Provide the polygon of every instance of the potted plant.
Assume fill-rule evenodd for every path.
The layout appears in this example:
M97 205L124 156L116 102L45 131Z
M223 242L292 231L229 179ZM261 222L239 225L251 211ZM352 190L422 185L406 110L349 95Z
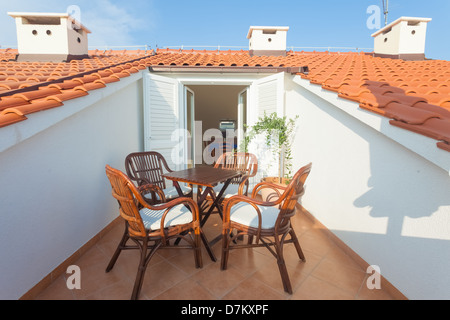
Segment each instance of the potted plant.
M279 117L276 112L269 115L265 113L264 116L260 117L256 123L248 128L247 134L244 139L242 147L247 153L248 151L250 143L257 137L263 137L265 144L273 156L278 162L278 176L274 177L267 177L263 178L263 181L284 185L288 185L292 177L292 145L296 127L297 116L293 119L289 119L286 117Z

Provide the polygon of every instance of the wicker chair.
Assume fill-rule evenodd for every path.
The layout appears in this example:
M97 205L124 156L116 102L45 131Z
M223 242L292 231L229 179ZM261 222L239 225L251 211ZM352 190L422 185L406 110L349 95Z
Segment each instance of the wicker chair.
M276 258L285 291L292 295L292 289L283 255L283 245L287 243L294 243L297 252L300 259L305 262L305 257L303 253L294 230L291 225L290 218L296 213L296 205L301 197L304 193L304 184L311 170L312 164L309 164L298 171L294 176L289 185L285 187L265 182L258 184L253 190L251 198L239 195L229 198L225 205L223 221L221 270L227 269L229 251L233 249L259 247L265 246ZM260 190L265 188L269 188L274 190L281 195L275 202L265 202L255 199ZM249 238L248 244L234 244L236 239L247 234ZM281 193L276 189L280 189L284 192ZM233 234L231 232L234 230L238 231ZM290 239L286 239L289 234ZM256 238L254 242L252 238Z
M200 247L200 233L199 212L197 204L190 198L179 198L167 203L153 206L149 205L142 196L141 192L149 188L154 192L161 192L152 185L144 185L138 189L124 173L107 165L106 172L112 187L112 195L119 202L120 214L125 221L125 231L121 240L107 267L106 273L112 269L122 250L135 249L140 250L140 260L131 299L134 300L138 299L147 266L157 250L165 248L190 249L194 250L195 267L202 268L202 259ZM170 244L170 239L184 238L186 244L174 246ZM136 245L134 247L126 244L130 238Z
M258 161L255 155L250 153L226 152L221 155L216 162L214 167L223 169L227 170L240 170L246 173L245 175L239 178L233 179L224 194L224 198L228 198L234 195L247 195L249 191L249 179L255 176L257 172L258 166ZM218 194L223 186L223 184L219 184L214 189Z
M179 194L174 186L168 186L165 179L161 176L166 172L172 172L163 156L157 152L152 151L150 152L142 152L132 153L127 156L125 160L125 166L128 177L132 180L136 182L138 186L141 186L149 184L155 185L157 189L163 192L156 192L152 189L143 195L149 204L163 203L178 198ZM180 185L180 186L185 197L192 197L192 188L184 185Z

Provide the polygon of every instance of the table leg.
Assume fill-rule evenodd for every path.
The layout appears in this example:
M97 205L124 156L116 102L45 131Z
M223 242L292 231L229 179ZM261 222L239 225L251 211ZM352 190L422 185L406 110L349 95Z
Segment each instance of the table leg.
M199 202L199 206L204 202L208 194L210 195L213 201L208 211L204 216L202 220L200 217L201 221L200 227L202 228L208 219L215 207L218 209L219 214L223 221L223 213L221 205L223 195L226 189L229 185L231 183L232 179L228 179L225 183L218 195L217 197L213 189L209 187L205 189L205 190L200 197ZM222 236L220 235L209 242L209 247L213 246L215 244L220 240Z
M220 216L223 220L223 213L222 209L220 205L223 200L222 198L225 191L229 185L231 183L232 179L228 179L225 183L218 195L216 196L212 188L207 188L204 193L208 192L213 200L213 202L207 213L205 215L203 219L201 219L201 226L203 226L204 225L214 209L215 206L218 210ZM206 195L202 196L202 198L206 198Z
M217 260L204 233L202 229L202 224L200 227L200 233L201 239L204 245L206 250L212 261L216 262ZM179 185L178 181L174 181L174 185L180 197L182 197L184 196L180 186ZM177 239L175 243L176 244L178 244L180 239ZM198 202L198 200L196 204L200 205ZM197 195L197 199L198 199L198 193ZM201 217L198 218L201 220ZM194 201L196 200L195 198Z

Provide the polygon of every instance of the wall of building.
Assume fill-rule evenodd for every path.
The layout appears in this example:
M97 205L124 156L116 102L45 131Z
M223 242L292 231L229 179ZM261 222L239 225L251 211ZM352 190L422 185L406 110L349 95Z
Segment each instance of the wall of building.
M388 120L358 108L358 104L337 98L335 93L329 93L301 79L296 84L287 80L286 111L288 116L300 115L299 124L293 151L294 165L297 169L310 162L314 163L312 173L308 179L306 193L302 202L305 208L345 243L371 265L379 265L383 276L410 299L450 299L448 271L450 267L449 251L450 243L450 179L448 169L439 166L407 148L390 137L393 130L400 135L407 135L410 142L417 141L434 145L431 152L441 152L435 145L435 141L389 125ZM364 123L369 117L377 122L377 127ZM337 107L340 102L349 109ZM448 153L439 155L445 157L449 158Z
M77 110L70 115L0 153L0 299L18 299L115 219L118 215L117 202L111 197L111 188L105 173L105 164L124 170L124 159L129 152L143 151L142 90L142 76L134 75L132 80L125 80L110 85L104 89L91 91L89 96L66 102L63 107L33 115L29 115L29 119L20 124L29 128L38 123L37 118L45 115L47 120L57 113L67 110ZM1 132L13 129L11 125Z

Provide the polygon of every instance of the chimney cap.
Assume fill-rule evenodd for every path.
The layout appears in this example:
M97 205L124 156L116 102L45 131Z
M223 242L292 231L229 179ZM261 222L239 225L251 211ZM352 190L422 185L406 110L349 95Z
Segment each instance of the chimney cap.
M8 12L8 15L14 18L21 18L32 19L37 21L42 20L46 18L65 18L72 21L73 22L87 33L91 33L91 31L78 21L71 16L70 14L66 13L46 13L24 12Z
M254 30L269 30L284 31L288 31L289 29L289 27L281 26L250 26L249 33L248 31L247 39L250 39Z
M400 18L380 29L376 32L371 35L373 37L375 37L403 21L414 22L429 22L433 19L429 18L411 17L400 17Z

